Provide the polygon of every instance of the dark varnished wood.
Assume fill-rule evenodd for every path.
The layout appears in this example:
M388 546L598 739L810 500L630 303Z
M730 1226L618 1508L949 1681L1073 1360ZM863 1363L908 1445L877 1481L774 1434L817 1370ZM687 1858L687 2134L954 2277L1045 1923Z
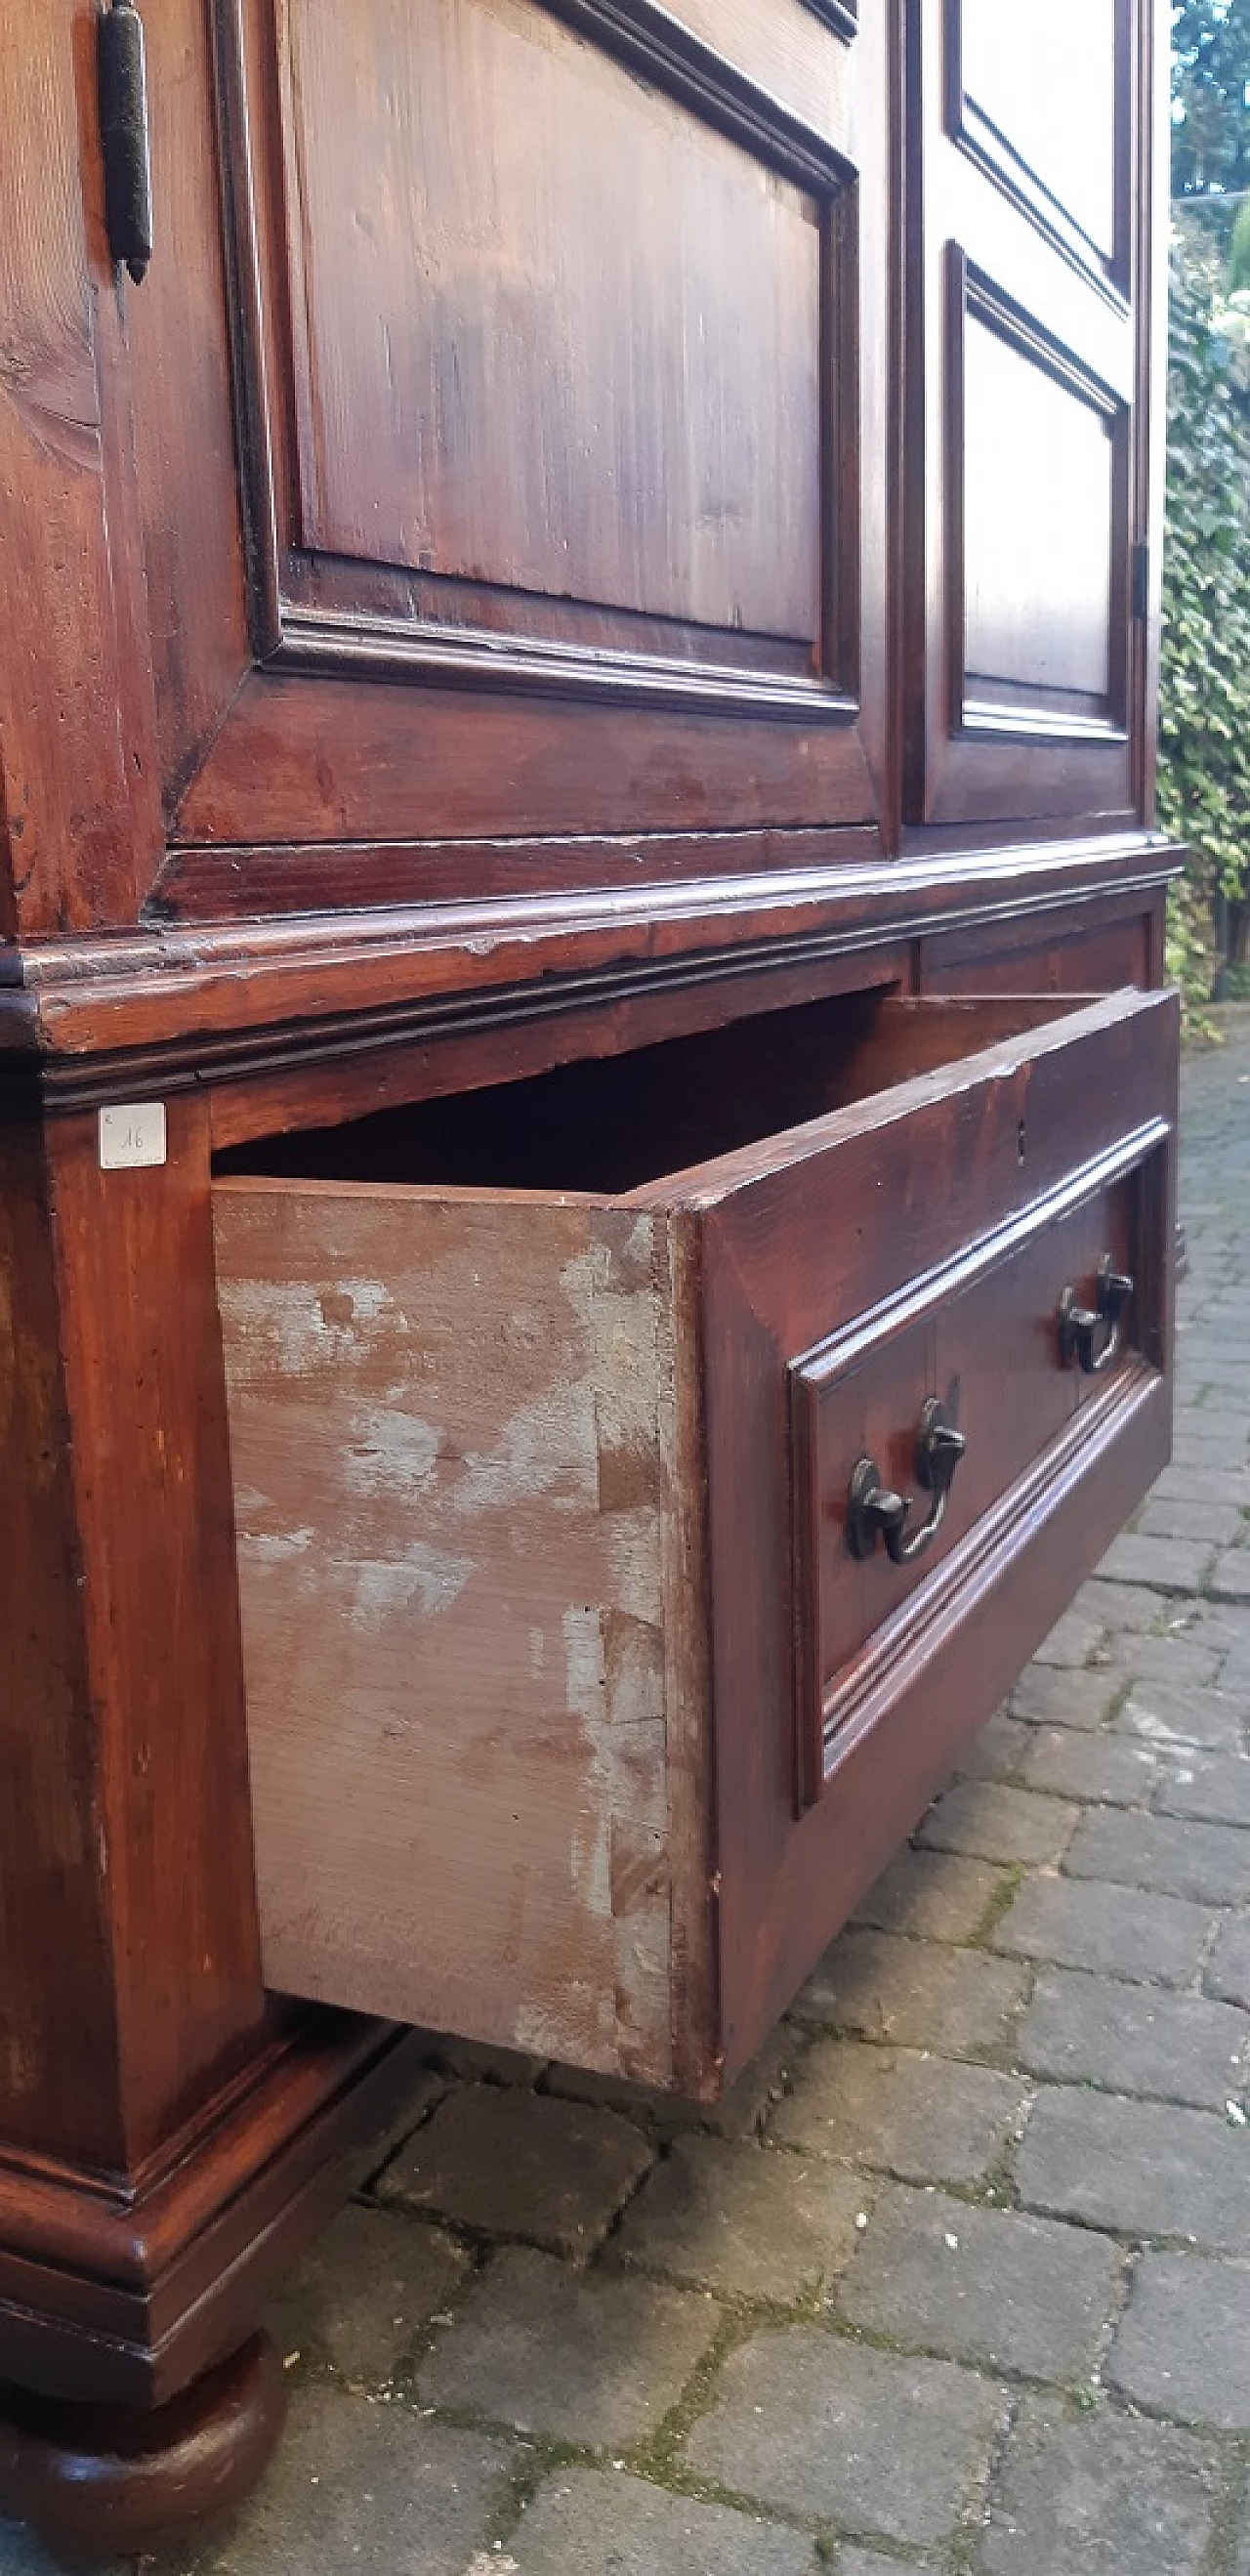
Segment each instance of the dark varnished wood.
M251 1148L217 1184L216 1227L236 1476L262 1924L272 1979L288 1989L521 2044L537 2030L586 2064L707 2092L763 2038L752 1989L804 1836L800 1816L874 1727L907 1735L964 1626L992 1601L1002 1639L1018 1638L1034 1545L1111 1473L1120 1439L1136 1454L1139 1415L1167 1428L1171 1325L1155 1248L1175 1120L1176 1004L1129 992L1086 1005L1034 998L834 1000L519 1083ZM969 1445L940 1544L914 1568L847 1561L844 1498L853 1461L869 1449L904 1487L923 1401L938 1392ZM1066 1285L1086 1295L1104 1253L1141 1281L1111 1406L1062 1361L1055 1318ZM673 1679L673 1573L706 1562L711 1685ZM708 1833L720 1908L719 1974L690 2027L675 2001L671 1967L708 1913ZM701 1377L707 1484L677 1485L667 1470L668 1384ZM692 1845L669 1836L666 1770L680 1745L682 1770L713 1779ZM811 1963L842 1917L806 1890L800 1914ZM964 1727L990 1713L972 1672L964 1674ZM444 1732L449 1695L462 1720L453 1751ZM529 1892L510 1930L513 1884ZM611 1848L610 1877L585 1856Z
M1140 85L1145 16L1131 0L1097 0L1097 26L1086 29L1084 13L1029 4L1011 20L1018 82L1015 113L1004 103L1006 66L999 15L982 0L954 0L941 9L910 8L910 333L925 357L908 375L909 816L936 825L1066 813L1104 828L1133 809L1141 774L1140 642L1130 614L1130 547L1157 532L1140 469L1149 422L1138 352L1152 332L1152 293L1142 291L1133 216L1160 102ZM1080 103L1051 121L1044 106L1052 88L1069 95L1071 47L1081 54ZM1098 95L1097 149L1081 139Z
M0 181L0 535L5 571L4 719L0 755L0 935L39 935L131 915L154 869L159 825L150 674L137 585L130 407L119 314L105 284L92 13L71 0L53 0L17 41L0 47L0 107L7 136Z
M252 2489L279 2439L287 2408L282 2363L269 2337L258 2334L162 2408L145 2415L123 2406L92 2406L46 2400L0 2384L0 2493L8 2510L28 2519L54 2545L78 2559L134 2552L206 2518L223 2515Z
M155 266L129 317L141 496L154 597L167 607L153 634L167 813L182 848L233 847L216 872L217 902L228 905L238 850L269 835L254 795L267 779L276 833L323 845L402 836L419 849L469 832L504 845L482 862L499 872L519 835L547 837L546 881L564 883L564 835L601 843L623 831L678 836L755 815L767 828L876 823L884 778L889 91L884 27L788 0L763 15L696 0L683 13L598 0L440 11L420 37L416 86L385 0L329 28L304 10L223 9L214 60L185 0L154 38L155 168L200 324L185 378L167 363L189 324L176 272ZM508 136L547 119L547 191L508 190ZM217 96L227 233L221 266L218 183L203 147ZM186 548L212 553L203 595L183 605ZM379 150L362 157L358 127L377 107ZM677 327L673 300L694 295L699 328ZM546 427L529 442L513 433L515 406ZM421 295L411 292L412 239L422 241ZM684 248L688 202L699 206L698 243ZM488 383L477 374L483 335L496 351ZM469 194L483 148L495 179ZM399 468L410 413L417 466ZM492 152L489 119L511 99ZM616 171L628 210L611 213Z
M396 1015L444 1012L453 997L457 1021L575 1001L612 1002L643 990L827 956L869 960L877 947L954 933L1044 951L1051 922L1064 940L1101 939L1107 906L1120 912L1136 893L1154 907L1177 862L1162 837L1137 833L1103 840L985 848L956 857L921 853L887 866L771 873L729 885L705 881L635 891L519 898L485 907L403 907L260 924L146 925L95 942L33 944L10 959L7 981L0 981L0 1032L9 1055L35 1063L49 1095L72 1097L77 1078L99 1084L109 1058L120 1059L106 1080L155 1089L258 1068L261 1059L379 1038L393 1043L408 1033ZM1112 962L1107 983L1131 980L1132 968ZM1087 990L1105 980L1100 969L1083 978ZM452 1034L444 1018L430 1034Z
M709 1396L708 1471L713 1494L751 1494L750 1514L713 1516L722 2031L728 2066L745 2062L774 2015L783 1986L807 1973L821 1940L882 1864L879 1843L860 1858L852 1842L831 1859L831 1825L795 1824L793 1742L756 1723L761 1698L790 1656L794 1616L785 1438L786 1366L825 1338L832 1320L865 1314L958 1254L997 1222L1061 1185L1075 1168L1137 1134L1148 1119L1174 1120L1177 1035L1176 1004L1122 997L1019 1042L995 1057L972 1055L916 1085L877 1095L837 1153L808 1164L798 1193L783 1160L761 1158L755 1186L724 1195L703 1220ZM995 1706L989 1675L1019 1649L1033 1619L1008 1577L1009 1551L1001 1588L982 1573L946 1630L939 1619L924 1641L923 1686L885 1694L900 1772L885 1801L897 1836L908 1799L918 1815L952 1750L957 1728L974 1728ZM1156 1286L1150 1383L1089 1461L1092 1520L1101 1526L1100 1490L1123 1491L1113 1449L1121 1427L1130 1453L1165 1449L1169 1433L1170 1299ZM1088 1527L1083 1473L1080 1510L1025 1511L1029 1535L1065 1525L1040 1551L1070 1562ZM862 1571L885 1619L904 1583L885 1559ZM926 1746L930 1690L950 1692L932 1769ZM915 1390L908 1376L892 1465L914 1432ZM1157 1260L1160 1190L1154 1181L1140 1237ZM996 1641L983 1665L965 1650L968 1625ZM855 1419L847 1420L846 1476L862 1450ZM864 1774L880 1785L887 1755L863 1752ZM848 1228L840 1211L871 1208L873 1222ZM926 1180L935 1167L945 1175L940 1206ZM1018 1162L1020 1121L1026 1129L1026 1162ZM822 1259L803 1258L802 1246L820 1243ZM831 1869L840 1904L826 1907Z
M1118 1246L1133 1234L1156 1338L1074 1413L1073 1446L1017 1407L1007 1489L976 1488L931 1570L870 1619L831 1609L821 1715L836 1718L818 1803L796 1822L784 1369L814 1342L1003 1219L1004 1188L955 1063L1012 1031L1073 1157L1098 1150L1089 1087L1040 1072L1054 1000L1162 981L1162 898L1176 857L1151 834L1158 549L1144 624L1126 628L1125 544L1159 528L1167 11L1106 0L1121 61L1115 108L1054 116L1072 8L1027 11L1039 65L1027 100L994 87L994 0L857 10L848 0L366 0L324 25L312 0L175 0L146 10L157 247L140 290L112 271L104 238L92 5L53 0L0 45L0 568L0 1408L14 1509L0 1576L0 2376L51 2403L9 2402L9 2498L91 2547L130 2546L256 2473L275 2419L252 2339L263 2300L387 2133L415 2051L389 2024L268 1996L260 1969L227 1417L209 1204L212 1159L286 1174L367 1152L383 1190L397 1142L479 1158L501 1090L588 1174L611 1141L619 1180L667 1173L668 1201L634 1210L666 1248L665 1472L688 1507L668 1576L668 1819L686 1890L665 2031L604 1984L625 2051L708 2092L744 2056L947 1767L980 1687L988 1707L1136 1500L1167 1445L1170 1158L1128 1166L1096 1204ZM1102 1018L1118 1134L1166 1088L1166 1045L1130 1047L1131 1004ZM102 1173L95 1111L138 1100L166 1108L166 1165ZM660 1915L644 1818L623 1803L613 1902L627 1928ZM843 1117L836 1203L781 1144L788 1121ZM673 1155L739 1158L733 1191L672 1209ZM919 1082L916 1173L868 1099ZM704 1345L746 1391L737 1430L705 1405ZM958 1169L940 1245L921 1218L947 1154ZM890 1370L869 1427L902 1473ZM1048 521L1042 469L1062 449L1070 515ZM1106 520L1108 616L1087 579ZM771 1251L750 1211L781 1208ZM1027 1261L1040 1299L1051 1237Z
M1105 1391L1076 1368L1057 1366L1056 1310L1063 1287L1088 1297L1102 1258L1135 1279L1130 1346L1161 1358L1162 1319L1146 1311L1139 1290L1154 1207L1150 1158L1167 1149L1168 1129L1156 1120L1101 1157L878 1309L835 1333L789 1370L795 1528L793 1573L801 1795L814 1804L871 1701L886 1694L904 1669L914 1690L929 1640L961 1615L964 1587L987 1588L1001 1541L986 1538L990 1520L1003 1516L1017 1551L1028 1541L1017 1534L1048 1507L1047 1480L1060 1482L1068 1504L1072 1463L1079 1474L1080 1409ZM966 1442L937 1539L905 1569L891 1563L884 1549L857 1565L848 1552L849 1425L886 1484L912 1500L911 1524L923 1520L930 1505L917 1482L916 1443L924 1405L936 1393ZM1017 1153L1023 1169L1029 1152L1027 1116L1019 1125Z

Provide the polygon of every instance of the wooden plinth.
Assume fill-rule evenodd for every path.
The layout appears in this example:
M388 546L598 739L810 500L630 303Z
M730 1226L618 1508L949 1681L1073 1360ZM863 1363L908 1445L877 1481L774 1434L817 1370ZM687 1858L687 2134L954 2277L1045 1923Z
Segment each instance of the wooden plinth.
M256 2334L231 2358L213 2367L168 2405L149 2412L127 2407L60 2402L8 2386L0 2389L0 2495L7 2510L31 2523L43 2538L75 2557L122 2556L237 2506L260 2478L281 2432L287 2406L280 2359L268 2335Z

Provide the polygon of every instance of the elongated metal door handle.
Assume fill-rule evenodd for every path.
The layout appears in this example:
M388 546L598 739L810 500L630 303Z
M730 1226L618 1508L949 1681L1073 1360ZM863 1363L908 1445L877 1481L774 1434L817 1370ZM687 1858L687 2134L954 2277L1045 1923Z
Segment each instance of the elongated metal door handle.
M858 1460L852 1472L847 1509L847 1534L851 1552L860 1560L871 1556L882 1539L893 1562L900 1565L914 1561L930 1546L943 1523L953 1477L966 1449L966 1440L950 1421L941 1400L935 1396L926 1399L917 1436L916 1480L932 1499L927 1519L908 1531L912 1503L884 1485L874 1460L866 1454Z
M98 93L105 190L106 223L112 259L125 265L136 285L143 281L152 255L153 235L150 153L144 30L133 0L114 0L98 21Z
M1076 1361L1084 1375L1101 1374L1111 1363L1120 1347L1123 1318L1135 1291L1132 1277L1116 1272L1110 1255L1105 1255L1099 1267L1094 1308L1082 1306L1072 1285L1065 1287L1058 1307L1059 1356L1066 1367Z

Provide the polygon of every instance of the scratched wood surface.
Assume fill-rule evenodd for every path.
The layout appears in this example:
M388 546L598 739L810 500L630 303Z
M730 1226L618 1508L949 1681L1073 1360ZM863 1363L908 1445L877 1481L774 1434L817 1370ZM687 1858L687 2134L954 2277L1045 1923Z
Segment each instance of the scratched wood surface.
M935 1386L959 1414L972 1450L950 1513L951 1544L961 1543L1069 1420L1077 1390L1056 1359L1053 1318L1064 1279L1092 1277L1103 1248L1136 1269L1149 1233L1094 1191L1058 1241L1053 1228L972 1337L949 1269L966 1246L1040 1205L1167 1099L1175 1014L1166 998L1122 994L1082 1007L1042 997L890 999L824 1032L817 1008L732 1069L719 1033L584 1068L269 1146L273 1168L222 1174L215 1190L265 1975L274 1986L692 2090L712 2090L760 2041L883 1857L846 1849L781 1942L775 1929L807 1827L796 1820L793 1639L824 1684L849 1674L944 1550L909 1577L883 1561L848 1566L840 1504L851 1462L867 1448L906 1490L920 1405ZM951 1275L900 1357L847 1368L821 1411L821 1491L808 1540L791 1559L793 1461L786 1424L789 1364L944 1263ZM935 1785L913 1762L901 1766L895 1840ZM924 1688L905 1675L882 1719L890 1731L919 1724ZM966 1724L989 1712L966 1684Z
M663 1220L579 1202L511 1200L504 1243L497 1195L233 1179L216 1191L217 1258L227 1357L264 1964L268 1983L662 2082L671 2075L661 1407L672 1410Z

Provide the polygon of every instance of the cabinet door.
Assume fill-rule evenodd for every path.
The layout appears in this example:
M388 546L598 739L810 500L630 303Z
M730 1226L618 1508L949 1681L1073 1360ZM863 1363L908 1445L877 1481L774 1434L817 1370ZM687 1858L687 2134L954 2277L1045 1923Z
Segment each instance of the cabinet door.
M1138 387L1148 316L1138 225L1148 0L914 0L911 31L912 147L919 160L911 246L910 573L913 595L907 807L912 821L995 823L1020 818L1125 819L1136 807L1142 647L1136 611L1147 503L1139 456Z
M173 909L211 909L425 893L457 897L819 859L874 842L883 765L888 103L886 11L824 0L294 0L219 0L206 27L193 0L151 14L151 85L161 247L131 313L139 466L158 657L170 854L160 892Z

